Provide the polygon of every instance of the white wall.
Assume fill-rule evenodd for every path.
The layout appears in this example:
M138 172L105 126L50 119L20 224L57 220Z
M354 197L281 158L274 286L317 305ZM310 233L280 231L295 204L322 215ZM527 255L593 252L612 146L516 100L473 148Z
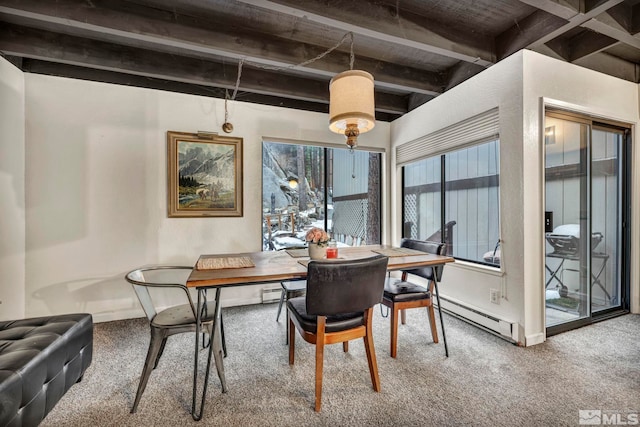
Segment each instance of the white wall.
M544 319L538 306L544 306L544 291L539 285L544 277L544 245L543 234L544 196L543 178L544 172L543 132L544 126L544 105L556 106L597 117L612 119L634 125L633 146L632 210L631 287L630 301L632 312L640 312L639 271L638 255L640 247L640 200L637 190L640 186L640 152L637 148L637 143L640 139L640 133L637 125L640 120L640 113L637 84L602 74L594 71L553 59L527 50L524 54L524 84L523 89L524 121L523 144L527 160L523 169L527 207L523 224L527 243L523 256L527 261L525 291L525 316L527 323L537 328L544 328Z
M522 144L522 54L518 53L484 71L393 122L391 126L391 160L395 167L395 150L397 146L497 107L499 112L500 144L500 197L502 252L502 271L477 265L462 262L446 265L440 291L449 298L464 303L474 309L507 321L525 325L523 314L524 296L522 284L524 280L523 262L519 255L523 252L523 186L521 170L524 162ZM398 243L401 237L401 193L401 168L396 168L391 174L391 183L394 193L392 204L392 234L391 243ZM500 305L489 303L490 289L500 289ZM514 331L514 338L524 343L519 331Z
M25 216L25 165L24 161L25 143L25 119L24 98L25 86L23 73L3 58L0 57L0 320L18 319L24 317L25 305Z
M166 200L166 131L221 131L224 115L224 101L216 99L47 76L26 74L26 198L27 202L26 229L26 316L88 310L99 321L143 315L131 287L122 277L129 269L148 264L194 265L200 254L261 250L261 157L263 136L342 144L345 138L328 130L328 115L233 101L229 103L229 119L234 125L232 136L244 138L244 216L240 218L168 218ZM260 286L224 289L222 295L224 305L260 302ZM374 130L359 137L359 145L387 149L390 124L378 122Z
M528 346L545 340L544 297L544 191L543 184L544 164L543 151L544 101L589 114L637 124L639 117L638 85L528 51L520 51L392 123L391 130L391 162L395 166L395 147L497 106L500 119L500 189L502 264L500 273L458 262L445 268L441 290L443 294L482 312L519 324L518 341ZM640 243L640 203L634 195L632 231L632 310L637 313L640 309L638 285L640 268L636 259ZM391 183L394 193L392 204L392 243L397 243L401 236L401 168L391 174ZM634 189L640 185L640 175L636 165L640 165L640 150L634 149ZM501 289L502 297L498 306L489 302L490 288ZM634 141L640 140L636 125Z
M235 130L232 136L244 137L244 218L168 219L166 213L166 131L219 131L224 117L222 100L31 74L24 75L0 58L0 129L2 152L0 159L0 199L2 207L0 269L0 317L12 318L78 311L90 311L98 321L143 315L129 285L121 278L128 269L147 264L193 264L200 254L258 250L260 246L261 142L263 136L342 144L344 139L327 131L327 115L231 101L230 118ZM543 97L551 104L638 124L639 86L530 52L519 52L392 123L378 123L374 130L360 137L361 146L386 148L391 139L390 161L382 160L394 170L382 188L386 231L384 241L398 243L402 232L400 169L395 169L394 147L497 106L500 117L502 271L458 263L446 267L441 291L449 297L520 326L515 338L528 345L544 340L543 280L544 270L542 158ZM640 312L638 249L640 244L640 202L634 196L632 228L632 311ZM227 305L260 301L259 287L224 290L223 301ZM489 288L501 289L500 305L489 303ZM640 174L634 166L633 188L640 188ZM640 150L634 149L634 165L640 165ZM635 126L634 142L640 137ZM394 193L388 201L389 185Z

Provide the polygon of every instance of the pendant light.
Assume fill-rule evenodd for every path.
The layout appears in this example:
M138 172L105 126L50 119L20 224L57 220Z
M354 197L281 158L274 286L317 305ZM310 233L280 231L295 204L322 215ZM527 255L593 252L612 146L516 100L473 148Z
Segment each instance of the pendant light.
M366 71L356 70L349 70L336 75L330 82L330 131L346 135L346 144L353 149L357 144L357 138L359 134L370 131L375 125L374 94L374 80L372 75Z

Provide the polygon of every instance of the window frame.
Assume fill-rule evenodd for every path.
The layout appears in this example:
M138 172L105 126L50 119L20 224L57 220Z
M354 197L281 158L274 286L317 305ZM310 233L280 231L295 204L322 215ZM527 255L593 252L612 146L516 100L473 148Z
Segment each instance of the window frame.
M401 166L401 185L402 191L401 198L402 238L412 238L407 233L405 226L406 213L406 198L407 194L406 171L406 167L429 159L440 157L440 180L439 184L440 200L440 230L444 230L447 223L456 218L446 218L447 205L446 156L456 152L494 142L497 142L496 152L498 155L498 161L496 164L497 173L475 178L476 179L497 179L498 205L498 218L496 226L498 231L498 239L494 251L500 246L501 238L501 219L502 215L500 207L500 137L497 135L489 140L484 139L459 147L454 148L448 151L437 153L432 156L418 158ZM502 270L502 264L490 263L483 260L477 260L465 258L459 256L451 255L457 260L479 265L498 270ZM444 243L444 236L442 233L441 238L441 243Z
M327 207L329 199L329 184L333 184L334 179L333 174L334 166L331 162L334 156L328 154L334 149L349 151L349 148L343 145L322 143L307 141L292 140L288 139L263 137L261 148L261 158L264 163L264 150L265 144L288 144L298 146L304 146L317 147L323 150L324 163L323 166L324 172L323 183L324 187L323 196L323 204L322 208L325 213L323 223L324 230L328 230L328 211ZM366 147L360 146L352 150L363 152L370 154L377 154L379 157L378 165L379 169L378 196L379 228L380 244L383 240L384 232L383 188L384 176L384 156L385 150L373 147ZM262 206L264 206L264 171L261 175L261 217L260 220L264 222L264 214L262 211ZM262 251L266 251L263 243L261 243ZM331 196L331 202L333 205L333 196ZM261 236L262 241L265 236Z

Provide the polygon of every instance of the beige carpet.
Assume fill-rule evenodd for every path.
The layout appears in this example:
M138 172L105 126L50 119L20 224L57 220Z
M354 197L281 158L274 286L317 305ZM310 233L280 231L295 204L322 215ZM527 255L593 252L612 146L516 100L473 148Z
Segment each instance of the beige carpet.
M229 392L222 395L215 370L211 377L204 419L197 424L190 417L194 334L170 337L160 364L151 377L136 414L130 414L149 339L147 322L141 319L96 324L95 330L94 359L82 382L73 386L44 421L43 426L177 426L181 425L226 426L545 426L578 425L580 409L640 412L640 316L628 315L552 337L546 343L528 348L520 348L452 317L444 316L451 357L445 359L443 344L432 344L425 310L408 310L408 325L401 326L397 360L388 356L389 322L376 307L374 331L382 390L379 394L372 391L362 340L351 342L350 353L344 354L340 345L330 346L325 352L323 408L321 413L314 413L314 347L297 338L296 365L288 366L284 321L275 323L277 304L228 308L224 310L228 352L225 364Z

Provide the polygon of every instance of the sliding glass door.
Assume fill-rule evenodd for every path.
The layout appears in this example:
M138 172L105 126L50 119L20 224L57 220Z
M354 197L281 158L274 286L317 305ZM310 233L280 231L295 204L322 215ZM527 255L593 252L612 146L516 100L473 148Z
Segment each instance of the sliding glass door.
M560 112L547 112L545 123L545 180L546 208L545 239L546 243L545 260L545 283L546 323L548 334L590 322L600 315L624 308L626 291L624 254L625 230L623 226L627 213L623 208L626 184L625 152L627 131L622 127L595 122L589 118Z

